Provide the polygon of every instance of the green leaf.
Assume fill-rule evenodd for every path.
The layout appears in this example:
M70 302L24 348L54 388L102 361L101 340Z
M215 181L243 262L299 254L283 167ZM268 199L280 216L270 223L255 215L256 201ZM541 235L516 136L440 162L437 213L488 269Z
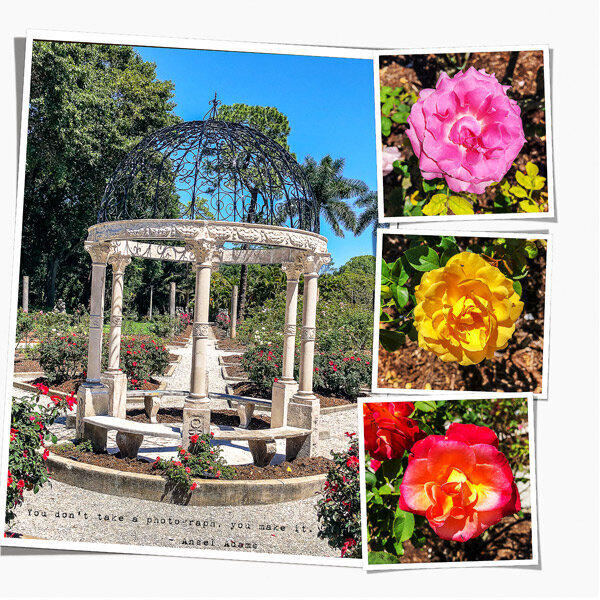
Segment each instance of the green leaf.
M411 248L405 252L405 257L411 266L418 271L426 272L434 269L439 268L439 257L436 251L426 246L416 246L418 247Z
M520 207L524 212L531 213L540 212L540 207L535 201L528 199L522 201L518 203Z
M513 281L513 288L516 294L517 293L519 296L519 298L522 294L522 287L520 282L518 281Z
M382 116L381 121L381 127L383 136L387 136L390 134L391 130L391 126L392 122L391 121L388 117Z
M391 266L390 269L390 278L394 279L395 283L401 286L408 280L409 276L406 272L402 263L402 260L400 256Z
M473 208L470 202L464 198L457 196L450 196L448 201L448 205L450 209L453 213L457 215L461 215L474 214Z
M389 553L385 552L368 552L368 564L397 564L399 561L397 557Z
M389 116L390 113L394 106L393 100L389 99L382 105L382 106L381 110L383 115L388 116Z
M527 193L522 187L518 186L511 186L509 190L511 194L512 194L518 198L525 198L527 197Z
M420 410L424 412L431 412L436 410L437 408L437 403L434 401L419 401L415 402L415 408Z
M534 163L530 162L528 162L525 168L527 173L532 179L539 174L539 168Z
M409 293L407 288L403 287L393 284L391 287L392 297L393 295L394 300L399 308L404 308L409 300Z
M545 184L546 178L539 176L535 177L532 177L531 180L532 189L535 190L539 190L543 188Z
M407 541L411 537L414 530L414 516L412 513L404 511L398 508L396 511L396 516L393 525L393 533L397 541L402 542Z
M397 350L405 344L406 337L404 333L396 331L385 329L380 329L379 336L379 340L384 349L389 352L393 352Z
M367 485L371 487L375 485L376 485L377 481L375 474L370 471L366 470L365 475L365 481Z
M425 215L430 216L442 214L447 214L447 206L446 204L447 198L445 194L435 194L427 204L422 207L422 211Z
M532 189L532 183L530 178L519 171L517 171L515 175L517 181L520 185L526 189Z
M396 123L406 123L408 115L408 113L404 112L396 112L391 116L391 120Z

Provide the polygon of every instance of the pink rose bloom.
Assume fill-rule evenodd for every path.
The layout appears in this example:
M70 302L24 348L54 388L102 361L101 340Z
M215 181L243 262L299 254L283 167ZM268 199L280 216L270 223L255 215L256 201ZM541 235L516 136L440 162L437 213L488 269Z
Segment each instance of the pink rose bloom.
M509 86L502 86L493 75L471 67L465 72L459 72L452 78L442 71L435 89L421 89L418 100L412 107L408 122L410 126L407 132L425 180L443 176L451 191L482 194L491 183L500 181L508 171L521 149L525 141L519 105L505 94Z
M399 149L395 147L384 147L382 154L382 168L383 176L387 175L393 171L393 165L394 161L399 160L401 157Z

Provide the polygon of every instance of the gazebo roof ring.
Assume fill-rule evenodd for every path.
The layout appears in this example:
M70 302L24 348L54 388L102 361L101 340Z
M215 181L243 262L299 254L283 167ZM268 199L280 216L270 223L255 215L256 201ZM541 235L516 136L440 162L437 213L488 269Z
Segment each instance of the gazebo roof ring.
M98 223L128 219L180 218L184 219L213 218L218 221L257 223L287 226L308 231L319 231L318 206L305 173L292 155L283 147L256 129L240 123L225 121L214 117L214 113L203 121L191 121L163 128L145 137L118 165L107 184L98 215Z

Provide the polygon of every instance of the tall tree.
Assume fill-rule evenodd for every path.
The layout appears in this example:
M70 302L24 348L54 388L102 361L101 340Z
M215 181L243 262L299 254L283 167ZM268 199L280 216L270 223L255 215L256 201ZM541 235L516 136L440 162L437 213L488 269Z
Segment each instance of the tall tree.
M378 197L376 191L368 191L367 193L360 196L355 202L355 206L363 210L357 218L355 229L355 235L359 235L365 231L372 224L372 231L373 235L376 235L376 231L379 224L378 217Z
M343 177L345 162L343 158L334 159L329 155L325 155L318 164L312 156L307 156L302 166L309 180L318 205L319 220L322 216L331 227L337 236L344 237L343 228L353 232L356 226L356 215L350 203L354 199L368 193L368 185L361 180Z
M289 151L287 140L290 132L290 127L288 118L274 107L268 107L239 104L223 105L219 107L218 116L222 120L240 123L251 127L259 131ZM240 272L240 282L238 294L238 309L237 319L242 320L245 312L248 286L248 265L242 265ZM251 196L246 218L247 222L256 222L256 208L259 192L258 186L253 185L252 173L248 172L245 177L248 183L249 191ZM246 243L243 248L249 248Z
M127 46L52 42L35 42L33 46L26 165L21 270L32 277L31 293L33 303L53 305L58 293L71 305L85 299L89 267L83 248L88 226L94 224L105 185L113 170L130 149L151 131L175 123L180 119L173 114L173 83L157 80L155 63L144 62L132 48Z

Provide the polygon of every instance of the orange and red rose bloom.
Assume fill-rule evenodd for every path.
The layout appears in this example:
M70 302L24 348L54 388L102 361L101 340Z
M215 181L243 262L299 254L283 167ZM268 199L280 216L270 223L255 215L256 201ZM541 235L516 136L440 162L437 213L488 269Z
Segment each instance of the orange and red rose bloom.
M520 511L520 498L511 469L505 456L498 449L498 438L491 429L474 425L453 423L448 429L446 435L429 435L414 444L400 487L400 508L415 514L425 516L437 535L443 539L463 542L479 535L504 517Z
M414 404L410 402L386 402L384 403L363 403L363 409L365 450L369 453L370 457L376 461L398 458L402 457L405 451L410 449L415 442L425 436L418 426L415 420L408 417L414 410Z

